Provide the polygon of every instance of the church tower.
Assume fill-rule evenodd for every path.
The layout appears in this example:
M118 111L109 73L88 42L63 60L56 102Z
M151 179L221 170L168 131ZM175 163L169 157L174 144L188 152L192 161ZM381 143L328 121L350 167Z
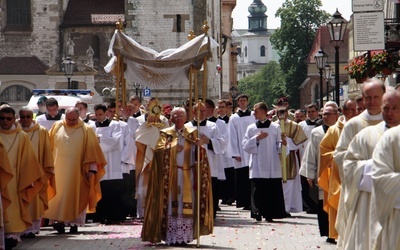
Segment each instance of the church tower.
M277 52L272 47L270 40L271 36L275 30L271 29L267 29L267 14L266 16L267 7L263 4L262 0L254 0L248 8L249 13L248 20L248 29L238 30L234 30L232 34L235 43L237 47L238 54L237 79L239 80L260 70L270 61L278 61L279 59Z
M267 31L267 15L265 14L267 10L267 7L263 4L261 0L254 0L252 4L248 7L248 10L250 14L248 17L248 31L252 32L263 31Z

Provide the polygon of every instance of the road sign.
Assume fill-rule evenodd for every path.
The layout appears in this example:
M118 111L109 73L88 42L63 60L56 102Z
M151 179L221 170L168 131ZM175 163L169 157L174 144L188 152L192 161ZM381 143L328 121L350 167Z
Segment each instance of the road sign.
M352 3L352 11L354 12L358 12L377 11L383 11L384 7L383 0L353 0Z
M344 91L343 88L339 88L339 96L343 96Z
M146 87L147 88L143 89L143 96L146 97L151 97L151 89L150 89Z

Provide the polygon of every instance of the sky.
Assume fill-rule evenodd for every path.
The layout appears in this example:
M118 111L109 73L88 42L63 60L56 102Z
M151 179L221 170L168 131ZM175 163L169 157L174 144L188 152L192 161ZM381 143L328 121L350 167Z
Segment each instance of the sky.
M232 13L233 21L233 25L234 29L248 29L248 14L249 16L248 8L254 0L236 0L236 6ZM348 22L352 13L351 5L352 1L350 0L322 0L322 9L326 11L331 14L335 13L336 7L342 15ZM268 16L267 21L267 29L275 29L280 26L280 18L275 18L275 14L278 8L280 8L285 1L286 0L261 0L267 8L266 16Z

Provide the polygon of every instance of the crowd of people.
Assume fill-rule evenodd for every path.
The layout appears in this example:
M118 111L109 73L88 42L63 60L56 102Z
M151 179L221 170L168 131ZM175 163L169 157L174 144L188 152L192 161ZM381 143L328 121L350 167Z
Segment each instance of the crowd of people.
M132 96L126 104L119 103L97 104L90 113L87 103L80 101L61 114L56 99L43 96L38 101L39 113L34 113L32 109L25 107L17 111L7 104L0 105L0 192L1 196L0 217L0 249L13 249L23 237L32 238L39 234L41 226L48 224L59 234L78 232L88 219L107 224L115 224L131 218L143 224L141 237L144 242L158 243L162 241L169 245L184 245L203 235L211 234L221 204L248 210L251 218L258 222L264 220L269 223L291 217L291 213L304 212L317 215L320 235L340 249L400 249L399 230L396 223L400 220L399 176L400 161L396 154L399 150L400 90L385 86L380 80L373 78L363 84L362 97L345 100L341 107L329 100L321 109L315 104L308 104L303 111L290 109L288 97L282 97L270 108L263 102L256 103L250 110L247 94L239 95L236 100L238 107L232 111L232 103L227 100L188 101L178 108L159 104L157 98L150 98L144 107L137 96Z

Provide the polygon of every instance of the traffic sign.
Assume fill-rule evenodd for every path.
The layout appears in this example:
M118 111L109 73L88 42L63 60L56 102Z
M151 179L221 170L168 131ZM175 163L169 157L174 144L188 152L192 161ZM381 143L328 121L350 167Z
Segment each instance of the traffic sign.
M151 89L150 89L146 87L147 88L143 89L143 96L146 97L151 97Z

